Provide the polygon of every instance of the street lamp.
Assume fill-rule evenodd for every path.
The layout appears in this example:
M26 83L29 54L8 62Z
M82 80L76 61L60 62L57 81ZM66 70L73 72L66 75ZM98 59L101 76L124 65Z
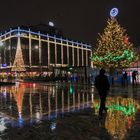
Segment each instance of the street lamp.
M50 21L49 22L49 26L54 27L54 23Z

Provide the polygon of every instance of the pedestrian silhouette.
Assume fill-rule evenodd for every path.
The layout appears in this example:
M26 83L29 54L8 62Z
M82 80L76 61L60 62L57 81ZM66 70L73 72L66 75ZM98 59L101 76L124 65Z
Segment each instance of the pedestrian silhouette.
M136 83L136 79L137 71L133 71L132 74L132 85L135 85Z
M100 71L99 76L98 74L95 78L95 87L97 88L100 98L100 105L99 112L99 116L102 116L103 111L107 111L107 107L105 106L106 98L108 94L108 90L110 89L110 85L107 77L105 74L105 70L102 68Z
M128 85L127 73L126 70L123 74L123 83L124 87L126 85Z

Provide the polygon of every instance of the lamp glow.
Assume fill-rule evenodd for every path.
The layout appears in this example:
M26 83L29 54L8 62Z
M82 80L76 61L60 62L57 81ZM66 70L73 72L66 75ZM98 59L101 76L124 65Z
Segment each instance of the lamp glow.
M50 26L54 27L54 23L50 21L49 22L49 26Z

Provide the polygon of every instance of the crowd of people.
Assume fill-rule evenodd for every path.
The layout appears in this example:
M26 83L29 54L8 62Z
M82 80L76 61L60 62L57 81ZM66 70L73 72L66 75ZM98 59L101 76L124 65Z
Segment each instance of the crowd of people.
M138 72L134 70L133 72L132 70L131 76L132 80L132 84L133 86L137 84L138 78L137 79L138 75ZM128 75L126 71L123 71L122 76L122 84L123 86L128 85L128 79L129 81L128 76Z

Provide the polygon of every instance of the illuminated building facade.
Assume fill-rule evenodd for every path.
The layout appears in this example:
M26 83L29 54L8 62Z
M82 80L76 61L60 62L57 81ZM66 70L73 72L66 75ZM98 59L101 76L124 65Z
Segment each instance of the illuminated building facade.
M40 31L36 31L29 28L27 29L20 27L17 28L11 29L8 31L0 35L0 69L1 71L5 70L10 71L40 71L38 70L44 71L51 70L51 68L70 67L87 66L91 66L90 58L92 53L91 49L91 45L89 45L82 43L77 42L79 41L74 41L67 39L60 35L55 35L44 33Z

